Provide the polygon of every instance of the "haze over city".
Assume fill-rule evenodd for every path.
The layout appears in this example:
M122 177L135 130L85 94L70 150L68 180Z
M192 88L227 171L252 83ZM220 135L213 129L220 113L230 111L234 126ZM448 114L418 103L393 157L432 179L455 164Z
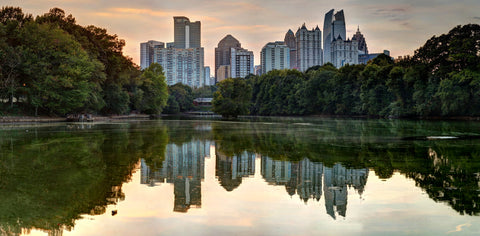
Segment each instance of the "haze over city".
M148 40L167 42L173 41L173 16L187 16L193 21L202 21L202 45L205 49L205 66L214 66L214 48L225 35L231 34L241 42L243 47L253 51L255 56L255 64L259 64L259 54L262 47L269 42L283 40L285 34L290 28L295 32L304 22L309 29L318 26L322 28L325 13L333 8L344 10L348 37L351 37L359 26L366 39L370 52L381 52L385 49L390 50L393 57L411 54L432 36L446 33L456 25L471 23L480 23L480 2L475 0L450 1L444 0L417 1L403 0L387 0L380 2L371 0L359 1L350 0L328 1L321 0L317 1L300 0L296 1L275 1L271 0L259 1L248 0L244 1L218 1L208 0L192 1L188 0L168 1L141 0L135 1L77 0L25 0L21 1L4 0L2 6L20 6L27 14L40 15L55 7L65 10L66 14L72 14L80 25L95 25L107 29L110 34L116 34L127 43L123 52L133 59L136 64L140 64L139 57L140 51L139 44Z

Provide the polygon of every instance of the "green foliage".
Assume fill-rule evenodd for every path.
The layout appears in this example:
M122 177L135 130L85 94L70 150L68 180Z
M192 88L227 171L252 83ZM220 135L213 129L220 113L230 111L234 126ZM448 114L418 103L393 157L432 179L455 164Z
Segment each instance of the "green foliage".
M140 82L139 89L143 91L143 95L139 101L137 109L142 112L149 114L160 114L167 103L168 95L168 91L165 77L163 72L163 68L157 63L153 63L147 68L143 72L140 78Z
M193 107L193 103L194 97L192 88L186 85L179 83L168 87L169 93L167 104L165 108L164 113L170 114L174 114L191 110Z
M62 30L49 25L30 22L25 25L21 30L19 35L22 39L23 43L18 49L22 52L22 75L25 79L23 81L28 99L30 103L33 107L42 109L51 114L64 115L71 112L77 112L100 107L103 101L99 95L100 85L94 82L102 79L96 78L97 72L103 68L102 64L95 60L91 60L88 55L73 38Z
M125 91L117 84L109 84L111 85L107 85L104 91L104 99L106 103L106 104L104 108L104 113L111 114L125 114L129 112L129 105L130 101L129 94Z
M239 115L244 115L248 114L250 105L250 100L252 95L252 89L250 85L248 85L245 79L237 78L229 78L224 80L217 84L219 90L214 93L213 104L213 111L227 118L231 117L235 118Z
M151 86L141 81L139 68L133 63L131 58L123 56L122 51L126 41L120 39L115 35L108 34L107 30L94 26L79 26L72 15L67 15L62 9L54 8L43 15L37 16L34 21L31 15L23 13L21 8L15 7L2 7L0 15L0 99L4 102L8 101L10 110L14 110L16 106L21 106L30 114L36 114L63 115L67 113L87 112L91 113L120 114L126 113L131 109L138 109L135 105L144 103L157 95L149 94Z

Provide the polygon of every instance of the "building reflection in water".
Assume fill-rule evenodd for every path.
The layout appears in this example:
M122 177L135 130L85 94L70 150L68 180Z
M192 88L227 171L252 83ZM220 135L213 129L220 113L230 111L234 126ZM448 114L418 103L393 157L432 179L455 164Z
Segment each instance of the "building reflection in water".
M357 169L347 168L337 163L330 168L319 162L313 162L306 158L298 162L274 160L268 157L245 151L238 155L228 156L220 152L215 151L215 174L221 186L228 191L232 191L242 184L242 178L255 176L255 158L261 158L261 175L270 185L283 185L290 196L297 194L301 200L306 203L311 199L319 202L324 194L326 212L334 219L338 216L346 217L348 188L352 187L361 195L366 184L369 172L368 168ZM161 167L157 168L148 166L144 160L141 161L141 183L153 186L163 183L174 184L174 212L187 212L190 207L201 208L201 183L204 179L205 157L210 157L210 146L214 142L206 141L193 141L182 145L172 144L167 144L165 159Z
M242 178L245 177L254 176L255 172L255 154L251 153L245 151L239 155L235 155L231 157L226 156L220 152L216 152L216 175L222 187L224 187L227 191L231 191L238 187L242 182Z
M292 196L296 193L306 203L310 198L319 201L322 195L322 189L325 196L325 205L327 213L333 218L336 218L335 211L339 215L345 217L347 206L347 187L353 187L361 196L368 177L368 168L358 169L349 169L344 167L340 164L336 164L332 167L326 167L321 163L312 162L308 159L304 159L299 162L279 161L263 156L261 163L262 163L261 172L263 177L269 184L276 185L285 185L287 193ZM322 184L322 175L324 179Z
M204 178L204 165L205 157L210 157L210 141L193 141L188 143L184 143L180 145L174 144L168 144L166 148L165 160L160 168L156 169L148 166L142 158L141 163L141 183L153 186L164 183L174 184L174 193L175 197L174 212L187 212L190 207L201 208L201 183Z

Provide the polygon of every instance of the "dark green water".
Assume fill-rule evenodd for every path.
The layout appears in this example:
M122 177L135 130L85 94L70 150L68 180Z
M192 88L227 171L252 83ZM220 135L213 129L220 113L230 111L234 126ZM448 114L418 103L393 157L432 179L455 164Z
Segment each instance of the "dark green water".
M0 125L0 235L200 235L223 234L250 235L390 235L394 234L433 235L447 234L476 235L480 232L480 139L466 139L402 140L407 137L480 135L480 122L446 122L412 121L273 118L230 122L198 120L133 121L121 123L77 123L34 126L30 125Z

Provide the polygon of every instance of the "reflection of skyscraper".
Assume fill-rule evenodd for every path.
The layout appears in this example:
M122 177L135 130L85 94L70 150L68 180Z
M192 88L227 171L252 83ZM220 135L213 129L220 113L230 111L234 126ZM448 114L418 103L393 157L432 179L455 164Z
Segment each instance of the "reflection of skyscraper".
M322 193L322 185L323 163L314 163L307 159L304 159L297 163L286 161L273 160L267 156L262 156L262 162L261 173L264 178L269 184L278 185L285 185L287 192L291 195L298 194L303 201L307 202L311 197L318 201L321 197Z
M311 198L313 198L319 201L321 197L322 193L322 185L323 163L313 163L308 159L304 158L299 164L298 180L297 193L300 197L302 199L306 202Z
M324 167L322 163L312 162L306 158L299 162L294 162L273 160L267 156L262 156L261 167L261 173L263 177L269 184L278 185L285 185L287 193L292 197L296 192L305 203L311 198L319 201L322 195L322 190L325 197L325 206L328 214L335 219L335 212L342 216L346 217L347 197L347 187L352 187L357 190L359 194L362 194L365 186L368 175L368 169L348 169L339 164L337 164L332 167ZM322 174L324 179L322 184Z
M229 157L217 151L216 156L216 175L220 183L227 191L231 191L238 187L241 183L243 177L251 176L255 174L255 154L244 152L240 155L234 155L233 157Z
M335 209L339 215L344 217L346 216L347 198L347 186L351 186L355 188L361 194L366 183L368 176L368 169L348 169L344 167L340 164L336 164L331 168L325 167L324 186L325 184L325 205L327 213L335 219Z
M180 145L172 144L168 144L166 148L166 156L162 166L158 171L152 170L143 159L141 162L141 183L153 186L158 182L163 183L165 182L174 184L175 204L174 211L185 212L192 206L197 207L201 207L201 182L204 177L204 163L205 157L209 155L210 142L206 141L200 141L196 140Z

